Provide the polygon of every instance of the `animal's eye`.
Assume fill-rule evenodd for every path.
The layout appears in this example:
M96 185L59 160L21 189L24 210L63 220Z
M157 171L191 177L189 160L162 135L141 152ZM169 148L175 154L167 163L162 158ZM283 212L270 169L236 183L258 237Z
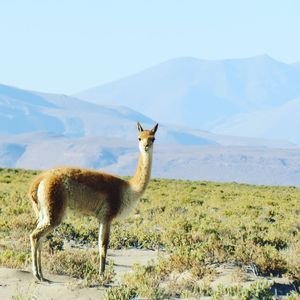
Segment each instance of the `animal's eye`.
M155 138L152 138L151 141L154 142L155 140Z
M141 141L141 138L138 138L139 141Z

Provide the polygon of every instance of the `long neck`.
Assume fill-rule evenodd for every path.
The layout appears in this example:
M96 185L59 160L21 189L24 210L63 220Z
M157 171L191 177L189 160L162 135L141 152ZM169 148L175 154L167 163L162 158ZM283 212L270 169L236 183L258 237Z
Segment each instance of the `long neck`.
M152 149L148 152L141 152L139 158L137 168L135 174L129 181L132 190L140 196L145 190L149 182L151 174L152 158Z

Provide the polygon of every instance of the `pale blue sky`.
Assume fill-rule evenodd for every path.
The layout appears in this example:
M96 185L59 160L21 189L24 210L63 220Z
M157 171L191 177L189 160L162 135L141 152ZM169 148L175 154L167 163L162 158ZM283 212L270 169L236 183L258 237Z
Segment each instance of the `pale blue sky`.
M117 79L169 59L181 56L191 56L204 59L239 58L268 53L273 58L289 63L300 61L300 1L296 0L225 0L185 0L147 0L122 0L116 1L84 0L12 0L8 1L0 0L0 83L6 84L28 89L50 92L70 94L94 86Z

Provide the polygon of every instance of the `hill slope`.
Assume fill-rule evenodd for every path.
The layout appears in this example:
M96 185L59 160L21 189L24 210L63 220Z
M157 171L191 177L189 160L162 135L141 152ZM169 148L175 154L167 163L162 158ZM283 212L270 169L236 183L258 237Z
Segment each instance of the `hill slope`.
M0 85L0 135L10 135L23 134L37 132L45 132L57 135L62 135L71 137L98 136L112 138L116 137L128 140L136 139L136 133L134 129L138 120L147 127L152 126L155 121L140 113L124 106L118 106L98 105L84 101L65 95L47 94L19 89L17 88ZM193 144L197 145L206 144L214 144L216 142L201 136L174 130L165 126L161 126L160 133L161 139L166 143Z
M225 134L238 134L242 131L245 136L254 137L263 137L267 136L270 138L284 137L285 139L300 145L300 137L299 133L300 125L300 120L299 116L300 108L300 96L283 104L276 107L253 112L235 115L224 122L220 122L220 125L216 124L213 129L214 132Z
M72 136L101 135L106 132L108 128L110 136L118 136L121 129L126 139L126 130L131 124L137 120L149 124L154 122L149 118L126 107L114 107L97 105L71 97L64 95L46 94L24 90L3 85L0 85L0 135L10 135L33 132L49 132L55 134L60 134Z
M178 123L197 128L211 130L223 123L227 124L228 120L240 114L257 112L282 106L287 102L300 96L300 70L294 66L277 61L266 55L243 59L210 61L191 58L178 58L161 64L129 77L107 84L92 88L75 95L80 98L97 103L108 103L116 105L126 105L143 113L155 119L173 123ZM236 134L236 130L232 130L227 126L226 134ZM238 135L242 136L247 135L241 130ZM279 134L275 138L285 138ZM266 132L263 137L270 137Z
M135 127L138 120L147 127L152 126L155 121L140 113L124 106L115 106L99 105L87 102L70 96L53 94L48 94L20 89L3 85L0 85L0 135L7 136L40 132L48 133L53 136L79 137L90 136L99 136L107 138L122 138L122 140L136 140L136 134ZM247 146L290 147L294 146L290 143L282 141L277 141L241 138L233 138L229 136L216 135L206 131L194 130L184 126L168 125L160 124L160 129L158 133L159 143L166 144L201 145L214 144ZM35 138L32 134L30 138Z
M12 167L44 169L61 165L72 165L100 169L123 175L133 174L136 164L138 153L136 138L136 120L141 121L148 129L155 121L135 111L125 107L117 107L92 104L69 96L49 94L27 91L0 85L0 167ZM300 179L300 154L299 149L290 143L282 141L226 136L176 125L170 126L160 124L155 147L155 156L153 172L153 176L186 179L198 179L245 182L263 184L280 184L299 185Z
M300 186L300 153L299 148L291 149L275 149L264 147L251 147L208 145L169 145L157 143L155 146L153 172L154 177L198 180L231 181L257 184L280 185L293 185ZM103 137L79 137L73 138L67 137L49 136L41 135L27 135L11 137L0 137L0 166L37 169L44 169L64 165L78 166L104 170L119 175L133 175L137 164L138 154L137 142L129 141L120 143L120 139L111 139Z

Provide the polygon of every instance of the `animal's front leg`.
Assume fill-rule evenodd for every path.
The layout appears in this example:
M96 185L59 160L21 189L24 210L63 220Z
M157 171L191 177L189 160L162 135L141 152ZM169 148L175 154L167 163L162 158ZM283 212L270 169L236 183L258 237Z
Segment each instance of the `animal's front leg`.
M100 275L104 273L105 270L105 266L107 251L109 241L110 231L110 227L111 223L109 222L101 222L99 228L99 250L100 260L99 273Z

